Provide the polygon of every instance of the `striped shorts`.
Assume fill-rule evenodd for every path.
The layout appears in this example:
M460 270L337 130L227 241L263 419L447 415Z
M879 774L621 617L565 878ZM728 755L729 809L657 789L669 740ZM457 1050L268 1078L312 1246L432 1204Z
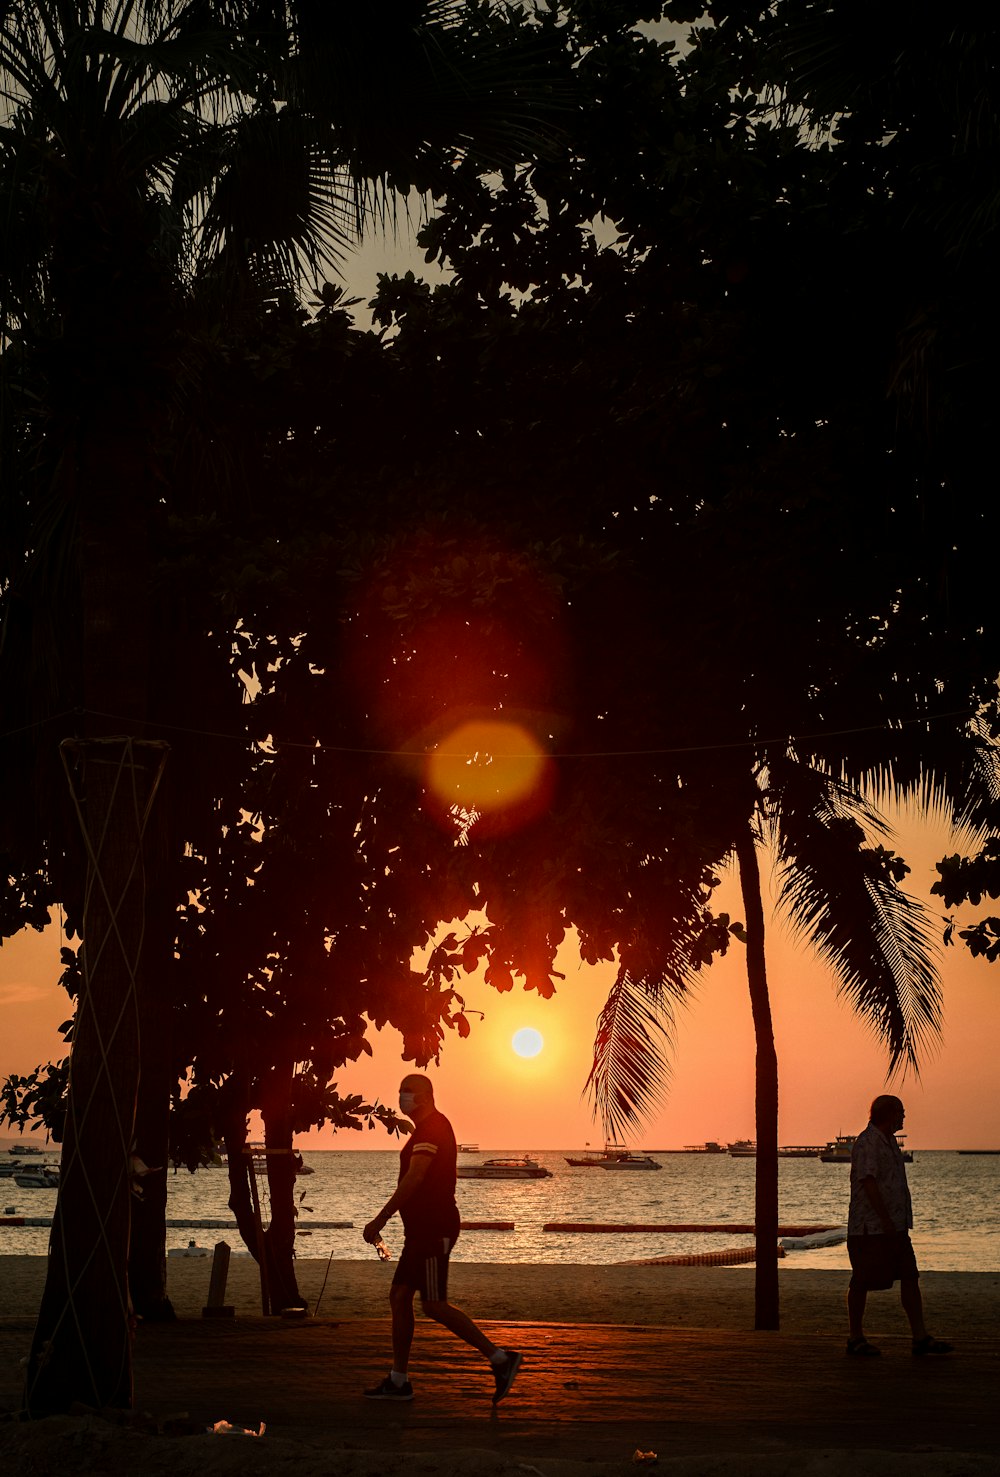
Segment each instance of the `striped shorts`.
M422 1300L447 1302L449 1258L458 1236L442 1237L405 1240L393 1279L393 1284L402 1284L419 1292Z

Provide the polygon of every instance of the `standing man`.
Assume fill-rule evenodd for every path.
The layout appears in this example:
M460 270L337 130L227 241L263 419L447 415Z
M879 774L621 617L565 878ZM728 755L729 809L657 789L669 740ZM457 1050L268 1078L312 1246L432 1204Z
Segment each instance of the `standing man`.
M918 1270L908 1231L913 1226L912 1208L902 1153L895 1136L905 1121L905 1109L898 1096L880 1095L871 1104L869 1126L856 1138L852 1151L847 1245L852 1271L847 1297L849 1321L848 1356L877 1357L882 1351L864 1338L863 1323L868 1291L888 1289L899 1280L901 1304L911 1326L913 1356L950 1354L953 1345L931 1337L925 1326Z
M455 1198L457 1147L451 1123L435 1108L432 1083L425 1075L409 1074L400 1082L399 1111L415 1123L414 1131L401 1150L397 1189L381 1210L363 1229L364 1240L374 1245L391 1216L399 1209L404 1229L404 1244L389 1293L392 1319L393 1368L380 1384L364 1392L368 1399L411 1401L414 1393L407 1377L409 1355L415 1326L413 1296L419 1291L424 1312L483 1354L490 1362L495 1382L494 1405L508 1394L523 1358L519 1352L494 1345L462 1310L447 1302L448 1259L460 1232L460 1217Z

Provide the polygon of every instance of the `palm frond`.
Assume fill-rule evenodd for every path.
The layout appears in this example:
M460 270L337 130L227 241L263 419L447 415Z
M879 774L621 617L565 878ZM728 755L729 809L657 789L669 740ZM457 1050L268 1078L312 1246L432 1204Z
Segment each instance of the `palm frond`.
M599 1016L591 1070L584 1088L601 1120L607 1138L615 1138L658 1107L671 1074L669 1060L674 1048L674 997L662 980L636 981L625 967L621 967Z
M891 852L869 842L861 817L870 818L872 807L859 795L854 815L842 788L815 771L800 777L798 802L780 805L778 854L780 898L792 923L834 969L839 989L888 1051L890 1077L902 1069L919 1073L920 1056L941 1036L942 996L936 962L937 946L930 919L922 904L900 888L901 867ZM804 791L812 788L813 806L801 803Z

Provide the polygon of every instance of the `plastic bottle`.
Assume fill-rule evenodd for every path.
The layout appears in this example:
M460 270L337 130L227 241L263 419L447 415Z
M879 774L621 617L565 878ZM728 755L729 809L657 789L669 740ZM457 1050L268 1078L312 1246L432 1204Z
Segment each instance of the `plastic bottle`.
M380 1235L374 1245L375 1251L381 1261L387 1261L391 1260L392 1255L390 1250Z

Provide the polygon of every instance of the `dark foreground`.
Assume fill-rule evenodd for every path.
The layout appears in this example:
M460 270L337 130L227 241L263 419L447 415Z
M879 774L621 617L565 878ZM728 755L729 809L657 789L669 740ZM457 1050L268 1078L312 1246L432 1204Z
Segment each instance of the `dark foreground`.
M48 1470L132 1472L197 1471L394 1472L406 1467L439 1472L553 1471L553 1460L632 1469L634 1452L656 1452L659 1466L679 1458L716 1458L715 1465L679 1463L689 1471L779 1472L813 1470L812 1453L824 1473L897 1470L897 1460L868 1465L857 1452L905 1454L907 1472L982 1473L1000 1470L1000 1338L971 1340L946 1359L914 1360L903 1337L883 1338L880 1361L848 1360L840 1337L627 1326L521 1323L515 1337L526 1358L511 1395L495 1410L490 1403L492 1381L481 1359L435 1325L419 1321L411 1376L417 1396L411 1405L390 1406L361 1399L360 1390L381 1378L388 1366L387 1320L291 1322L245 1318L228 1322L195 1320L140 1328L134 1351L136 1406L161 1422L183 1411L204 1428L220 1420L255 1429L265 1421L266 1437L145 1436L104 1430L95 1422L37 1422L29 1439L22 1424L0 1424L0 1470L43 1477ZM30 1320L0 1321L0 1408L15 1410L20 1402L21 1365L31 1334Z

